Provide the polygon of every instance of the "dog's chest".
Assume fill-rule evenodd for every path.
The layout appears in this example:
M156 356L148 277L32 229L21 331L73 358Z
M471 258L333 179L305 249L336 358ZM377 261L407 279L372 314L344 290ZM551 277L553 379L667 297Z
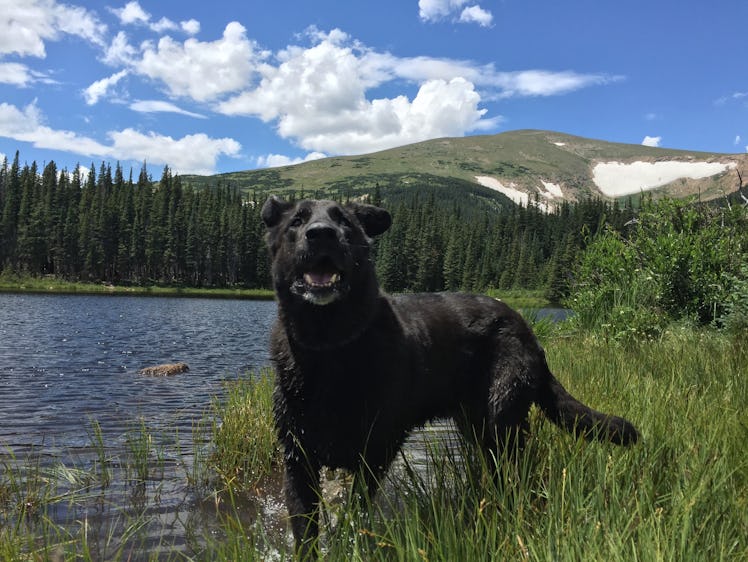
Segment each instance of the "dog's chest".
M313 454L323 465L353 469L358 465L368 446L383 439L384 434L388 434L387 440L392 438L392 426L391 413L400 409L392 404L399 397L367 376L367 367L338 362L334 364L323 362L324 366L307 364L301 369L295 371L294 384L281 384L280 390L283 397L285 411L281 417L283 423L290 424L286 427L308 454Z

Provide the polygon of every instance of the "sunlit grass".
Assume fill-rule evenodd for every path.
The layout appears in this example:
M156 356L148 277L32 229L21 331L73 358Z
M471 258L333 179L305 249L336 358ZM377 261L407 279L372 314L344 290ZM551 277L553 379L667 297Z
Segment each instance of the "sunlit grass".
M549 331L543 342L552 369L572 393L595 408L627 417L641 430L642 442L628 448L574 439L533 411L530 439L515 463L503 462L497 478L483 458L474 458L439 441L429 445L426 466L399 463L375 500L341 502L327 495L321 546L328 560L561 560L669 560L748 560L748 417L748 350L742 342L712 332L674 329L655 342L616 344L591 335L572 335ZM248 506L269 492L281 503L279 489L263 485L268 478L277 481L279 457L271 416L272 373L265 372L229 384L225 395L213 403L198 428L193 452L175 451L154 444L147 424L133 426L118 453L92 430L93 462L83 466L44 465L36 455L21 460L5 454L0 474L0 560L121 560L136 559L185 560L289 560L292 554L281 513L270 514ZM118 520L99 530L82 517L76 525L62 526L53 519L55 506L126 500L114 490L160 478L159 459L189 454L180 473L186 494L214 514L209 524L190 527L186 550L171 552L166 534L159 552L145 550L144 533L154 525L141 511L123 504Z

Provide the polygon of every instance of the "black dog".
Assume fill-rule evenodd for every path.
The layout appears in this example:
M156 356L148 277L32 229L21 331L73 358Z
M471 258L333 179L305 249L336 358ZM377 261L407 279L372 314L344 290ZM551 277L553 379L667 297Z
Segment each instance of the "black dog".
M375 206L308 200L290 204L271 196L262 208L262 218L267 227L274 287L278 298L278 320L271 335L271 353L277 376L274 405L278 434L284 449L286 499L297 548L304 554L311 552L318 533L320 467L345 468L363 475L362 484L373 491L411 430L434 418L453 417L463 432L485 448L500 452L501 448L518 446L531 404L536 403L554 423L570 431L624 445L636 442L639 434L628 420L596 412L569 395L548 369L543 350L522 317L506 305L489 297L460 294L421 294L391 297L380 292L370 254L370 238L385 232L392 222L389 213Z

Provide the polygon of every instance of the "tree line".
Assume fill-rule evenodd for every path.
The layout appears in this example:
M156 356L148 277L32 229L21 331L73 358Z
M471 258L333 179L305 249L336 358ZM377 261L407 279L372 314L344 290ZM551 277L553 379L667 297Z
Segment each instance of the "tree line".
M633 209L597 199L589 199L576 203L564 202L551 212L544 212L538 205L508 206L501 211L486 212L479 216L467 216L459 206L445 207L438 204L432 194L417 190L410 201L402 201L392 210L393 225L377 244L377 270L383 286L389 291L436 291L445 290L484 291L492 289L542 289L553 302L558 302L567 292L573 277L573 269L580 253L604 226L620 228L633 217Z
M0 270L29 275L54 275L68 280L120 284L159 284L198 287L271 287L260 210L266 194L254 192L248 194L231 185L187 186L165 166L159 182L153 181L144 165L135 179L132 170L126 176L121 166L104 163L84 174L81 168L59 170L53 161L40 170L36 163L20 165L18 152L12 162L4 161L0 171ZM389 197L386 189L358 195L390 209L394 226L375 243L375 254L382 287L390 291L482 290L519 288L545 289L553 300L558 300L567 292L573 266L580 252L606 224L618 229L634 215L631 209L596 199L562 204L548 214L534 205L522 206L505 205L490 209L470 207L471 194L442 201L428 185L413 186L408 196Z
M166 167L157 185L149 176L145 164L135 181L131 170L126 179L120 165L102 163L97 174L93 166L86 176L78 166L71 172L59 170L54 162L48 163L40 173L36 163L20 167L18 153L10 166L6 161L0 169L0 269L28 275L54 275L68 280L125 284L171 284L198 287L230 286L263 287L270 284L258 201L247 201L237 189L226 186L209 189L183 187L179 178Z

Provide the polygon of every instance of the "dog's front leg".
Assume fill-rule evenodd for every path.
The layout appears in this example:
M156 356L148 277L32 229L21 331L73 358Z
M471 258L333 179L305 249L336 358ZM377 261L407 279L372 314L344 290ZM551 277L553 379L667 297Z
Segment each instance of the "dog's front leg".
M319 467L311 466L307 460L302 461L287 461L285 468L285 481L284 485L287 507L289 512L292 531L294 537L296 554L300 560L316 560L319 552L318 548L320 495Z

